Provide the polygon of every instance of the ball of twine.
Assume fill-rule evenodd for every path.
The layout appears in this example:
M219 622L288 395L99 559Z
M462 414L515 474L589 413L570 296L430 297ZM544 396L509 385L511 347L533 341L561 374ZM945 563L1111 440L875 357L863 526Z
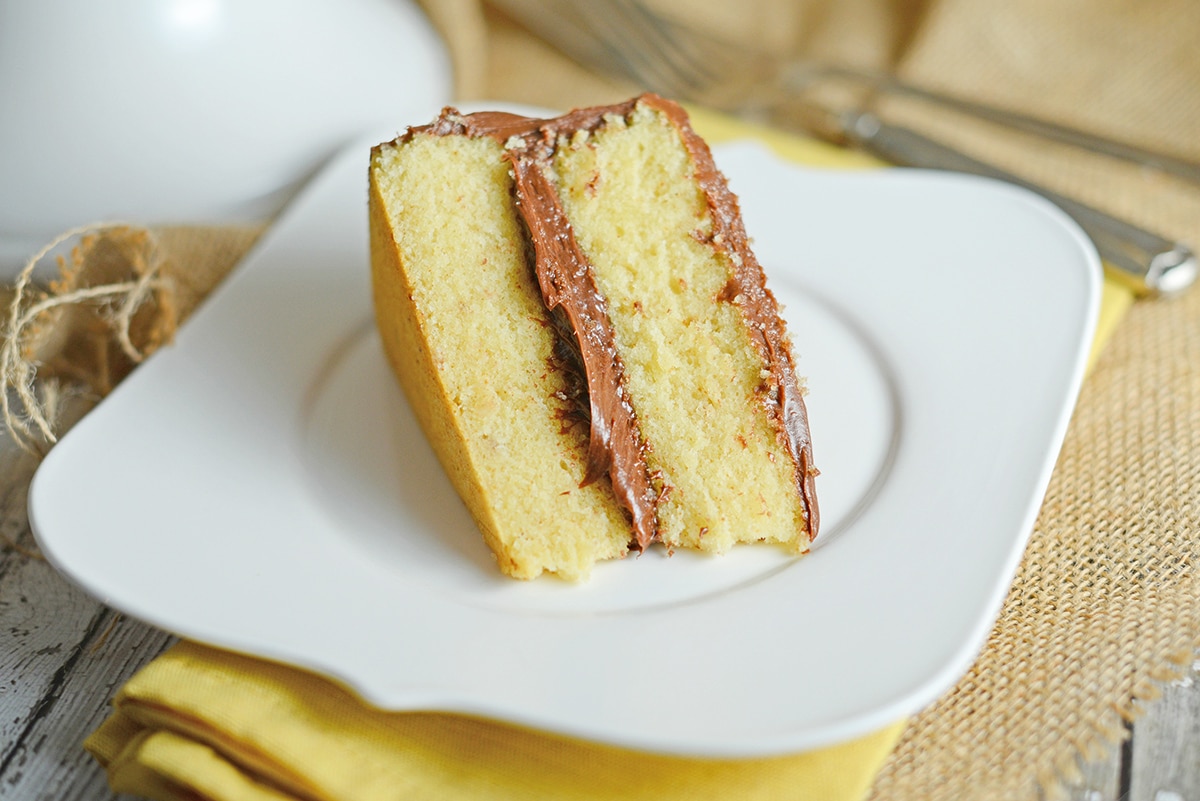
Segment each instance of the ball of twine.
M106 325L107 334L131 363L140 363L153 348L135 344L131 333L134 316L155 295L166 288L162 273L164 260L155 237L148 230L106 221L73 228L56 237L29 259L15 280L0 348L0 369L5 391L0 394L0 413L11 439L26 453L41 456L58 440L55 424L64 389L60 375L38 376L42 364L37 347L46 330L52 327L57 314L72 306L90 306ZM128 279L81 286L79 275L86 254L101 236L132 245L123 249L128 262ZM44 290L33 285L35 270L49 254L76 237L82 240L71 252L70 262L63 255L58 256L60 278Z
M175 322L165 259L156 236L144 228L107 222L76 227L61 234L28 259L11 287L0 347L0 372L5 386L0 394L0 414L14 446L0 451L0 546L32 558L42 558L35 548L23 544L28 534L26 501L29 484L41 460L67 427L112 388L121 377L173 334ZM37 269L56 251L57 278L39 282ZM63 251L71 240L79 240L64 256Z

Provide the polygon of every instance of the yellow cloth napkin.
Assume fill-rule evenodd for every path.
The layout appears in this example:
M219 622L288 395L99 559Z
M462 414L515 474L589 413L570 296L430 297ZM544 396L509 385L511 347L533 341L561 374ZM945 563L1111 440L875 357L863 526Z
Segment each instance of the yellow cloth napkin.
M379 799L757 799L808 798L837 801L862 798L900 733L901 724L848 744L807 754L767 759L718 761L647 755L449 714L383 712L370 707L334 683L298 670L185 642L175 646L132 678L114 700L115 714L87 740L86 748L107 768L112 789L164 799L273 800L297 798L372 801Z
M854 741L801 754L753 760L701 760L640 753L456 715L436 713L391 713L372 708L332 681L295 669L186 642L175 646L132 678L114 699L114 713L88 740L85 746L107 771L112 790L166 800L261 801L312 799L371 801L378 799L684 799L819 799L823 801L858 801L866 796L873 780L904 729L904 720ZM712 143L754 136L785 158L814 166L851 169L880 166L870 157L692 108L694 126ZM1097 352L1133 298L1122 286L1106 283L1102 316L1095 347Z

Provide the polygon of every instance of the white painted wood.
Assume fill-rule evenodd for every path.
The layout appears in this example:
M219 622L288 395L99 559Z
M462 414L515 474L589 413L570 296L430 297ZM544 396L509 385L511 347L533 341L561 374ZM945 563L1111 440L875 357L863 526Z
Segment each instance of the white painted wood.
M45 562L10 553L0 563L0 776L14 746L19 740L48 693L61 681L80 645L99 623L103 607L64 580Z
M109 715L108 701L133 673L175 640L170 635L105 609L102 627L93 632L82 648L68 675L31 722L22 741L15 747L10 769L0 780L0 799L42 799L60 801L90 801L111 796L102 769L82 748L83 740Z
M109 697L138 667L159 653L172 638L163 632L119 616L63 579L48 563L8 550L0 552L0 799L93 799L110 797L102 772L82 749L82 741L106 716ZM17 540L22 547L32 546L27 532Z
M1125 801L1121 797L1122 771L1124 750L1119 746L1114 746L1105 759L1079 765L1084 778L1081 782L1068 788L1067 801Z
M1196 662L1189 675L1167 687L1161 699L1147 706L1146 714L1137 720L1132 751L1128 801L1200 801L1200 662Z

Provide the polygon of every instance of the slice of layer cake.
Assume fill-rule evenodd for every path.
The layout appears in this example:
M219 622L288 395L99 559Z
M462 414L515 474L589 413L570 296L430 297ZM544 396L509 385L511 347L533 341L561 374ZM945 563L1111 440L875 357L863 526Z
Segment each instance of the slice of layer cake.
M586 577L594 563L655 543L720 553L740 542L774 542L803 553L818 530L818 516L807 417L784 326L746 237L736 199L680 107L652 94L543 121L497 112L463 115L449 108L435 121L373 149L370 170L371 255L377 321L390 361L430 441L505 573L527 579L548 570L570 580Z

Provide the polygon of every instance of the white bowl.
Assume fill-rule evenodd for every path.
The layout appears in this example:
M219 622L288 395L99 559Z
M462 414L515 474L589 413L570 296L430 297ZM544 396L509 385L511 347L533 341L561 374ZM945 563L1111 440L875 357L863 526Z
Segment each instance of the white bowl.
M83 0L0 0L0 276L11 276L36 249L62 230L91 221L118 219L149 223L217 223L263 219L278 210L302 181L347 140L383 120L403 121L408 114L450 101L452 74L442 42L416 6L406 0L110 0L102 4Z

